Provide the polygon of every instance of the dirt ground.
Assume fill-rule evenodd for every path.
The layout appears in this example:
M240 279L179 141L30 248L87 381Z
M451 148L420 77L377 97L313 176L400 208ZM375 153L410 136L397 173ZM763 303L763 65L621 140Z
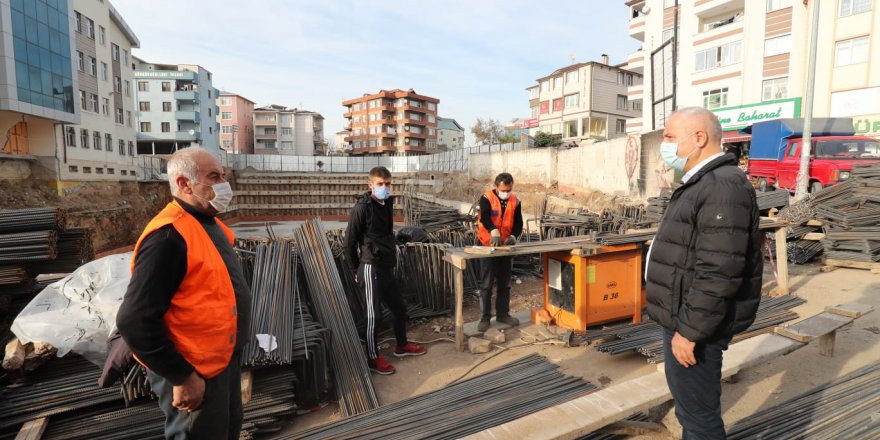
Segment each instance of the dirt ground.
M540 353L559 365L564 373L583 378L602 388L654 372L656 367L647 363L642 356L632 353L612 357L588 347L565 347L553 345L532 345L479 355L456 352L452 343L441 341L428 344L430 351L423 357L393 358L388 347L383 347L383 353L397 368L397 373L390 376L373 376L381 403L387 404L445 386L466 374L469 378L532 352ZM820 356L816 342L790 354L742 372L738 384L724 384L722 402L725 422L729 425L739 419L871 363L880 361L880 311L876 311L859 319L853 324L838 331L835 357ZM841 269L828 273L819 273L820 263L791 267L791 281L794 293L808 301L795 309L803 319L818 313L827 305L855 302L870 304L880 309L880 276L863 270ZM511 310L515 313L541 304L542 281L531 278L512 286ZM421 342L449 336L453 320L443 317L414 323L410 327L410 337ZM291 433L339 419L340 415L334 403L325 408L309 414L294 417L285 431ZM521 337L536 333L538 328L525 323L520 328L507 331L506 348L522 344ZM479 307L475 297L466 295L465 321L478 319ZM765 292L776 285L768 267L765 271ZM673 438L667 433L633 438L648 440ZM468 373L473 366L492 355L491 359ZM440 333L434 331L439 325Z

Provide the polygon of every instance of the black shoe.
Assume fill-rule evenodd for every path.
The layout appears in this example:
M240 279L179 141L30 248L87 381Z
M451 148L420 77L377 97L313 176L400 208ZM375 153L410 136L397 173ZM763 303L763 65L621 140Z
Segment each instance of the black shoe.
M496 322L497 322L509 325L509 326L514 327L518 326L520 322L517 318L508 315L506 316L500 316L496 317Z
M484 332L488 330L490 326L490 319L481 319L478 324L477 329L480 332Z

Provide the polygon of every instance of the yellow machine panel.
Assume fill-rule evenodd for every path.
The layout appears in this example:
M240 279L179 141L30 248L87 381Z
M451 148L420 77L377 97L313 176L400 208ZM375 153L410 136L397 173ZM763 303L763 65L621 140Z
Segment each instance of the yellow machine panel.
M641 284L642 258L642 250L640 245L634 244L604 246L598 254L586 256L572 255L567 252L547 253L543 255L545 290L545 310L554 324L566 328L583 331L589 326L606 322L630 318L635 322L640 322L642 308L645 303L645 295Z

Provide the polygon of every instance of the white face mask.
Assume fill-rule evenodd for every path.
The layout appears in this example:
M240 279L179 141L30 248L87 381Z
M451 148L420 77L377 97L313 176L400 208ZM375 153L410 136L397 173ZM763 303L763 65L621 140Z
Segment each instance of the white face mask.
M498 197L502 200L506 200L509 198L510 194L510 192L508 191L497 191L498 195Z
M230 184L227 182L222 182L214 185L210 185L215 195L213 199L207 200L193 193L195 197L208 201L218 212L226 212L229 208L229 206L233 197L233 191ZM204 185L200 182L194 181L196 183Z

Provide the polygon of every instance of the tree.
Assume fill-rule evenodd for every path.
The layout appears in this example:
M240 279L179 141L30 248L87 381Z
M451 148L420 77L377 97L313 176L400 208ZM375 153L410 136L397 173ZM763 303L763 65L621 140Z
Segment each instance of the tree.
M471 127L471 131L474 135L477 143L486 144L491 144L500 143L500 139L507 133L499 121L491 119L487 119L477 118L477 120L473 127Z
M520 141L519 137L512 133L507 132L498 138L497 143L505 144L510 143L516 143Z
M561 143L561 139L557 136L544 132L538 132L535 137L535 141L534 144L535 148L552 148L559 147Z

